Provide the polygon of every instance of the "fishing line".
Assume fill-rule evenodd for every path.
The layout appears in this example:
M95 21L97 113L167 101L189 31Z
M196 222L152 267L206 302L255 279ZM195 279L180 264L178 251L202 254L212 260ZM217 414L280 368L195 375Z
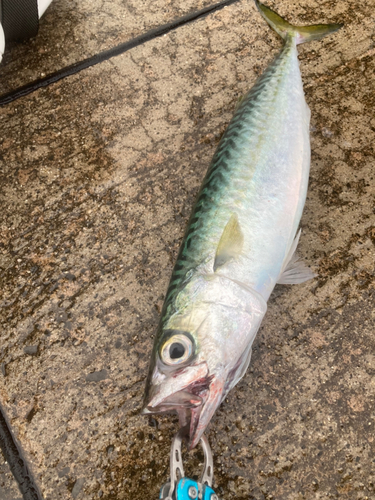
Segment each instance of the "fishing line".
M4 410L0 403L0 447L13 475L17 481L24 500L44 500L35 482L31 472L24 457L21 449L14 436Z
M46 87L76 73L114 57L124 53L129 50L170 32L184 25L207 16L209 14L239 1L240 0L225 0L225 1L209 6L199 11L193 12L167 24L155 28L141 35L119 45L61 69L51 74L22 86L14 90L0 96L0 106L8 104L41 88Z

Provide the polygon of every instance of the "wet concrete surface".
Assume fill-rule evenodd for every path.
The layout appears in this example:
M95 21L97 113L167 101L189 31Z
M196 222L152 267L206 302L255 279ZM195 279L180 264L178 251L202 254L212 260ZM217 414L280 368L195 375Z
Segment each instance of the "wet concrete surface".
M0 398L46 499L157 499L158 489L167 478L170 441L177 428L177 419L171 415L149 419L139 415L154 333L170 274L197 190L238 99L255 81L282 44L264 23L252 3L243 1L1 108L1 297ZM278 286L269 302L269 311L258 334L250 370L215 414L207 434L214 454L216 491L222 499L375 499L374 398L375 394L374 285L375 221L374 152L374 7L357 2L293 2L285 0L270 4L294 23L344 22L346 27L331 37L299 48L307 102L311 109L312 160L309 193L301 225L300 253L319 275L313 281L294 287ZM0 497L7 500L19 498L5 465L0 465ZM202 457L199 449L185 456L187 472L194 476L200 472ZM32 54L22 53L26 69L29 58L32 71L40 71ZM152 25L158 17L145 9L143 23ZM57 37L64 37L64 26L53 25ZM60 5L66 10L73 3L55 2ZM83 55L73 51L75 60Z
M22 496L18 489L17 484L15 481L13 476L7 463L3 461L1 455L0 460L1 460L0 467L0 490L1 498L5 500L22 500Z

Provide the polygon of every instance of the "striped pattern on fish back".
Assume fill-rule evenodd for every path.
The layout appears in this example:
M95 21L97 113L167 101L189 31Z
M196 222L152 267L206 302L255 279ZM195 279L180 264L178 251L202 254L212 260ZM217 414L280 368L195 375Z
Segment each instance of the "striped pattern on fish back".
M295 43L293 37L288 37L280 53L256 82L252 88L242 99L228 127L222 137L203 182L191 215L170 281L161 317L161 324L174 310L173 304L177 294L190 278L192 271L207 258L207 240L208 236L207 222L210 218L210 213L214 215L221 203L223 194L229 187L232 182L234 171L239 162L233 161L241 155L241 147L248 135L260 128L263 120L268 117L264 115L265 105L269 104L270 95L275 97L279 81L283 76L283 68L287 63L289 52Z

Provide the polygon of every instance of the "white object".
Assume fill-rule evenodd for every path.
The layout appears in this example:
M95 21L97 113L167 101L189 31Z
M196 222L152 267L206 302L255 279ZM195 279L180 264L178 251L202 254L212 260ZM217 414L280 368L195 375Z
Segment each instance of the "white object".
M42 17L47 8L50 4L53 1L51 0L38 0L38 5L39 19Z
M1 23L0 26L0 61L1 63L3 52L4 54L5 46L5 38L3 29Z
M39 19L40 19L52 1L53 0L38 0L38 11ZM1 23L0 25L0 63L5 49L5 38L3 29Z

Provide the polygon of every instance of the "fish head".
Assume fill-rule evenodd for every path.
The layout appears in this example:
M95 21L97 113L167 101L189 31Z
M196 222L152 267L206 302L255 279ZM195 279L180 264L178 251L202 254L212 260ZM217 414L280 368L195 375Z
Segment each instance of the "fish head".
M189 447L193 448L198 442L218 406L227 393L243 375L247 367L251 349L251 345L265 312L266 306L264 301L233 281L215 276L215 279L201 278L192 286L186 287L183 294L176 300L174 313L160 323L155 341L146 388L143 413L156 413L176 411L180 418L181 427L189 422Z

